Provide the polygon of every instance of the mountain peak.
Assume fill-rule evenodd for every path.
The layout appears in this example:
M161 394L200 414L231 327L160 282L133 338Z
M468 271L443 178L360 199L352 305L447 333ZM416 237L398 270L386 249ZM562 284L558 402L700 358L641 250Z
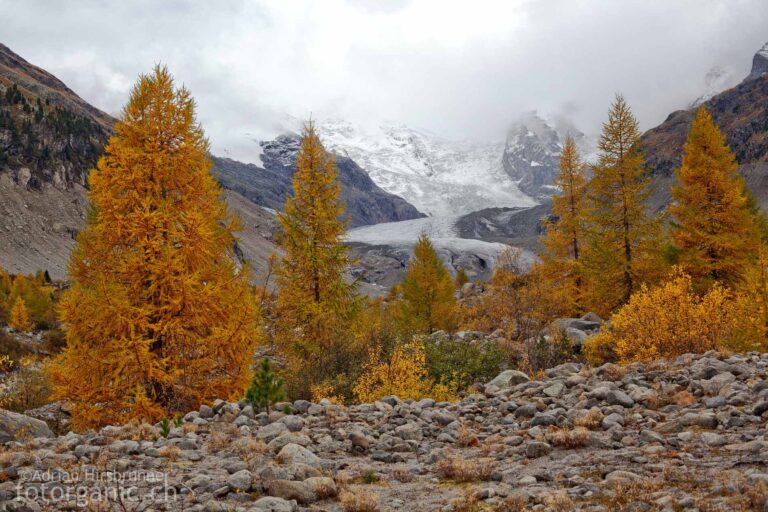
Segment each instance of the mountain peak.
M748 77L748 79L757 77L762 75L768 71L768 43L766 43L754 54L753 61L751 71Z

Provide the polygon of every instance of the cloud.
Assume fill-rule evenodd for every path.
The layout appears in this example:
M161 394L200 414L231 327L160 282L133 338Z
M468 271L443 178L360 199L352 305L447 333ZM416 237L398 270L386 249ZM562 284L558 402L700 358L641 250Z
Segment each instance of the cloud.
M473 2L438 0L401 0L386 2L367 0L292 0L211 2L178 0L125 2L101 0L66 2L0 0L3 17L0 40L25 58L55 74L88 101L111 113L118 114L137 75L160 61L168 65L179 81L188 86L198 101L199 115L215 149L248 161L257 158L253 140L274 136L286 113L301 118L330 116L402 122L448 136L481 139L502 139L506 127L519 113L533 109L570 117L581 131L597 133L615 91L624 93L644 128L650 128L706 91L705 74L716 65L732 73L734 82L747 74L753 52L768 40L768 13L762 0L681 0L658 2L643 0L477 0Z

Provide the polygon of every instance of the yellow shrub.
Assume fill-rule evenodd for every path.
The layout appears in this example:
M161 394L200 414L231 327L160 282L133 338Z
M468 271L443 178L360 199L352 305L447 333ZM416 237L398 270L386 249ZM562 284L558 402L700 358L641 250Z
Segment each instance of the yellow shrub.
M452 392L447 386L436 383L428 375L424 345L420 340L415 339L409 343L396 346L389 361L381 361L378 351L372 350L369 355L369 359L364 368L364 372L357 382L353 390L355 395L360 402L372 402L386 395L394 395L402 399L418 399L428 397L438 401L449 400L452 396Z
M651 289L644 287L629 300L611 319L611 327L587 341L585 349L590 362L596 363L600 357L613 351L622 363L666 357L672 357L689 352L698 353L717 348L729 340L734 328L734 304L728 291L718 285L713 286L703 297L692 292L692 282L690 277L676 270L668 281L659 287Z
M753 351L768 352L768 247L761 246L753 264L747 271L735 294L734 302L736 325L734 334L723 348L730 350L742 352Z
M330 401L334 404L341 405L344 403L343 397L337 394L333 385L328 380L310 387L312 402L319 403L321 400L326 399Z

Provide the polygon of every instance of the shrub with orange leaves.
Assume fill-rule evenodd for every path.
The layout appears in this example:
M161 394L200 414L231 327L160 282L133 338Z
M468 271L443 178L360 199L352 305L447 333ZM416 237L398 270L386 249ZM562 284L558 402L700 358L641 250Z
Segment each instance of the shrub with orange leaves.
M621 363L649 360L664 357L673 357L688 352L699 353L719 347L730 339L735 325L733 303L730 292L716 284L704 295L700 296L692 291L692 278L675 268L670 279L660 286L652 289L644 286L630 298L629 302L613 315L610 328L605 328L594 337L586 340L585 349L588 360L594 364L602 363L612 351Z
M386 395L394 395L402 399L417 399L429 397L438 401L451 399L453 395L451 390L447 385L435 382L428 374L424 344L416 337L412 342L397 345L391 355L388 361L382 361L378 350L372 349L369 355L369 359L364 368L364 372L358 380L353 390L356 397L360 402L372 402Z

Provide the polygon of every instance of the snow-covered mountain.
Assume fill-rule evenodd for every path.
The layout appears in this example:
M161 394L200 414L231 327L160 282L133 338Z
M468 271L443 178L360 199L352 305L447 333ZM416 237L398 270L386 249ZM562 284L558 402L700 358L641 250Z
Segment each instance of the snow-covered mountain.
M372 127L364 127L340 119L328 119L319 124L318 129L321 139L329 150L349 157L366 170L377 185L388 192L401 196L419 210L432 216L450 216L463 214L489 207L531 206L537 204L532 198L520 191L516 181L505 172L502 163L505 142L477 143L445 139L431 133L401 125L383 124Z
M570 134L574 138L581 153L582 160L588 161L593 157L595 142L576 128L572 123L561 117L548 119L534 111L525 114L510 127L503 152L502 165L507 175L516 182L521 191L539 201L549 197L557 191L552 184L559 171L559 156L566 136Z

